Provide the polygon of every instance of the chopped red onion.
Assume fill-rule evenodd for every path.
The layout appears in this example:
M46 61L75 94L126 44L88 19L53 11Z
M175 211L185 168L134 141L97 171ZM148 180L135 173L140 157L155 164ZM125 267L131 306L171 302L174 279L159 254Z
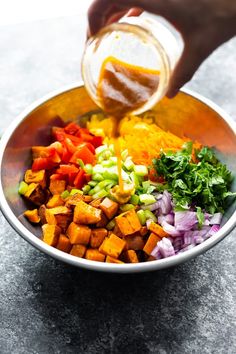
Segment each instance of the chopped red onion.
M178 211L180 212L175 212L174 223L176 230L181 231L187 231L191 229L194 225L198 223L196 212L190 211Z
M209 231L207 235L212 236L217 232L219 231L220 227L219 225L212 225L212 226Z
M175 251L179 251L182 247L183 243L183 237L179 236L180 237L175 237L173 240L172 244L175 250Z
M169 224L173 225L174 223L174 214L172 213L170 213L166 215L162 215L158 216L158 222L161 226L164 220L165 221Z
M215 224L219 225L221 224L222 216L223 216L222 213L219 212L214 214L213 215L210 219L209 222L210 225L214 225Z
M175 251L172 244L170 240L164 237L164 238L160 239L162 240L158 242L158 246L161 254L164 258L175 255Z
M161 252L160 252L158 244L157 244L151 253L151 256L155 257L157 259L161 259L162 257Z
M159 201L159 206L161 213L165 215L171 212L172 208L171 195L166 189L163 193L162 197Z
M181 232L178 230L176 230L175 226L169 224L165 221L163 221L162 226L165 232L172 236L172 237L181 236Z

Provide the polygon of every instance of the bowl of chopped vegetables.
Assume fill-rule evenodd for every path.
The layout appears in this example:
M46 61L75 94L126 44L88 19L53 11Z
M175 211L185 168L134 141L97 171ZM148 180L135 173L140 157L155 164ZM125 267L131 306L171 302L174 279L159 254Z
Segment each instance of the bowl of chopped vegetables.
M55 258L78 267L101 271L126 273L156 270L180 264L210 249L225 237L236 226L235 196L236 186L233 176L236 172L236 125L224 111L207 99L187 90L183 90L172 100L164 99L151 110L139 116L130 116L122 119L119 142L121 153L118 157L111 137L112 121L91 100L82 84L68 87L39 100L24 111L12 124L5 133L0 142L0 203L2 212L13 228L27 241L41 251ZM120 193L117 163L120 167L124 191Z

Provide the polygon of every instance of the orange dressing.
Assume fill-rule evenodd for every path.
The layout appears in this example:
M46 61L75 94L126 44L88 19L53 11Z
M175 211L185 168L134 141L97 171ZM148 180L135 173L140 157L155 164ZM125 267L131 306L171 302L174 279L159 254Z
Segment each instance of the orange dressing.
M159 71L147 69L142 67L132 65L121 61L113 57L108 57L103 63L101 69L99 80L97 93L104 111L113 117L113 133L112 133L114 140L115 151L117 158L117 162L120 192L124 191L124 186L122 178L122 170L120 146L118 136L119 138L119 124L122 118L143 106L157 90L159 83Z

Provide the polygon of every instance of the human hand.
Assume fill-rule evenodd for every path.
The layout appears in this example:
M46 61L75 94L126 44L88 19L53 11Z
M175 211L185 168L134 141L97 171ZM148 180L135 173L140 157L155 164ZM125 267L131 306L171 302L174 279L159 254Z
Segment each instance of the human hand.
M231 0L148 0L95 0L91 6L88 13L89 31L91 35L95 34L104 26L110 23L117 21L126 14L129 16L137 16L144 10L164 17L175 26L177 30L181 33L184 41L184 49L180 58L172 75L167 94L168 97L174 97L182 86L191 79L194 74L203 61L220 45L231 38L236 34L236 2Z

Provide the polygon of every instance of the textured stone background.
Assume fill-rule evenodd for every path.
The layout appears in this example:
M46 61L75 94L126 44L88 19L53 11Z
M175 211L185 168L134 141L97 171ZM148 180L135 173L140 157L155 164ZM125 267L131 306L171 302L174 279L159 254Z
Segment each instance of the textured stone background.
M223 241L205 254L185 264L172 269L147 274L133 275L109 275L80 270L58 262L40 253L20 238L0 215L0 354L103 353L134 353L141 354L152 353L169 354L196 353L203 354L207 353L232 354L236 352L236 259L235 255L236 241L236 234L235 230ZM52 90L80 79L80 61L85 33L85 22L82 18L72 17L11 26L1 27L0 38L0 132L2 133L16 115L31 102ZM236 117L236 39L233 39L218 50L206 61L188 87L215 101L234 117Z

